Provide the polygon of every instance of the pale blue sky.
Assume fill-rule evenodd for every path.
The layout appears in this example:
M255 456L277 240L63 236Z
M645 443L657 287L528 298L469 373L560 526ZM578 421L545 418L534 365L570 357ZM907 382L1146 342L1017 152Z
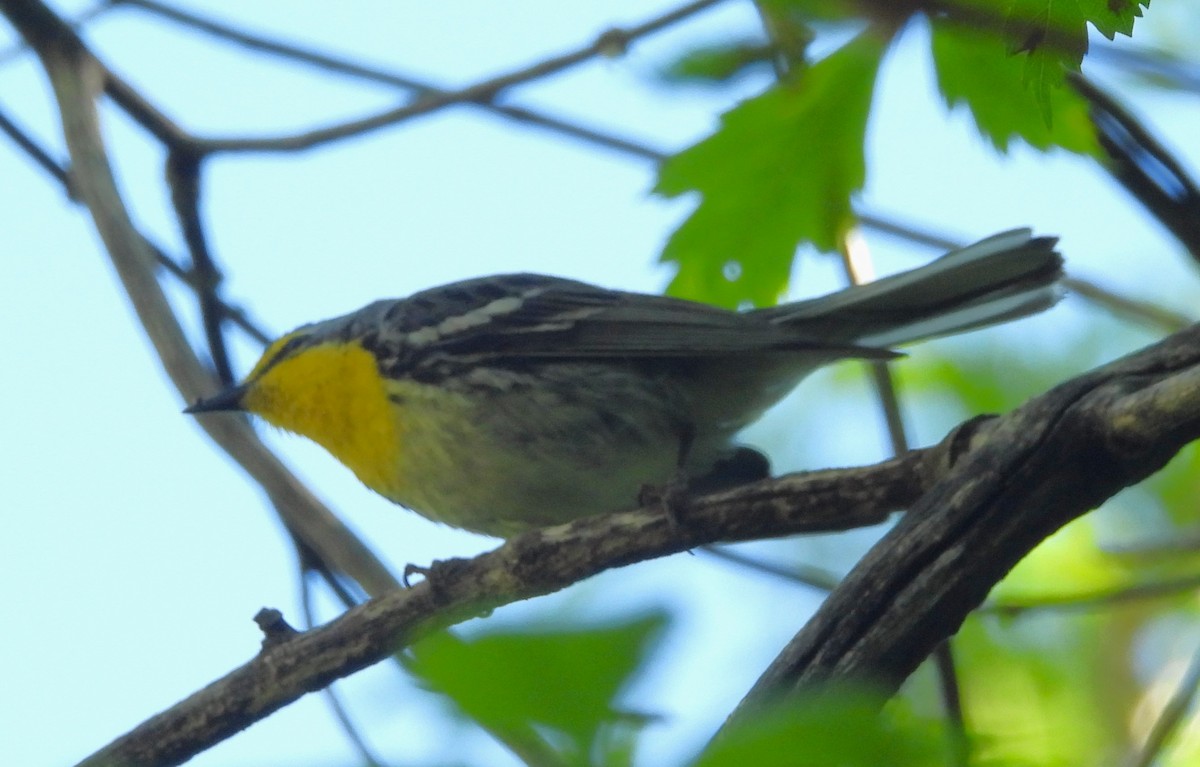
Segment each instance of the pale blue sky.
M250 658L260 638L250 616L272 605L299 623L293 553L259 494L186 417L137 327L88 221L43 174L6 144L0 151L0 231L4 268L0 286L8 364L0 392L0 471L8 500L0 552L6 615L0 645L8 664L0 691L0 765L69 764ZM691 204L649 197L654 172L648 163L517 126L466 107L300 156L225 156L209 164L204 211L215 253L227 272L226 294L274 332L447 281L497 271L548 271L626 289L660 290L670 275L654 261L666 237ZM930 85L920 28L886 62L872 131L867 206L967 239L1022 225L1060 235L1070 271L1185 308L1196 300L1195 271L1121 191L1083 160L1020 150L1004 161L976 136L962 113L947 116ZM698 557L681 556L610 573L560 595L498 611L490 620L512 624L538 616L603 617L640 605L670 604L679 614L637 707L666 715L647 735L642 764L681 758L711 731L817 603L815 597ZM587 42L612 23L635 23L670 5L631 2L362 2L339 4L258 0L242 4L194 3L278 36L457 86ZM395 103L386 91L255 58L124 9L90 24L86 37L104 58L186 127L209 134L273 133L355 116ZM749 81L730 91L656 85L654 69L688 46L757 29L748 3L730 3L619 58L596 61L509 97L670 151L706 134L721 110L763 84ZM493 541L439 527L372 495L322 451L299 439L269 434L289 463L398 569L406 564L485 550ZM831 392L831 375L820 375L751 434L775 448L778 467L818 466L879 458L885 446L865 385ZM438 730L438 706L384 666L339 685L369 741L399 764L464 759L504 764L484 738ZM197 765L348 764L354 759L320 697L310 696L192 762ZM136 221L179 254L156 148L122 116L107 108L105 128ZM1078 338L1080 322L1104 322L1069 298L1051 314L943 346L945 352L995 342L997 355L1025 345L1052 352ZM39 135L60 147L46 86L29 56L0 66L0 105ZM1115 81L1195 170L1200 104ZM796 293L824 292L838 284L831 262L801 265ZM932 255L873 235L884 272ZM821 539L767 549L817 560L844 555L846 545ZM935 412L912 417L917 441L940 438L949 416ZM240 371L253 362L257 347L242 341L234 346ZM805 401L824 396L823 414L801 413Z

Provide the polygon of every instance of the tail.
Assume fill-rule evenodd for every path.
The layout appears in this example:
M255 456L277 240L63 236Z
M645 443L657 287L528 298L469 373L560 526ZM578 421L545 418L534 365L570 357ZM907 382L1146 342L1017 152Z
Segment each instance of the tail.
M799 333L833 343L849 343L873 347L889 347L926 339L961 332L1037 313L1053 305L1061 296L1062 257L1055 251L1056 237L1033 237L1030 229L1016 229L993 236L947 254L922 267L818 298L759 310L773 322L793 326Z

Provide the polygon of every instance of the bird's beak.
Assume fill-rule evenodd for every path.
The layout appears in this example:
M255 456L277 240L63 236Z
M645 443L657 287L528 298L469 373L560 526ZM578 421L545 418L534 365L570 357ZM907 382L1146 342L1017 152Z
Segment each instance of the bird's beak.
M183 413L192 414L223 411L239 411L243 409L242 399L248 387L245 383L230 388L209 398L201 399L184 409Z

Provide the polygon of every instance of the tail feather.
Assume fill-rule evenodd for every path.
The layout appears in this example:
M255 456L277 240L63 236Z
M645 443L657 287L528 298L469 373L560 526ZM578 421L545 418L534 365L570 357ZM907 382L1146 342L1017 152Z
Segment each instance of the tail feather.
M1054 250L1055 237L1033 237L1030 229L1016 229L993 236L947 254L922 267L819 298L760 310L773 322L789 325L806 335L831 342L879 346L892 346L964 331L1036 313L1054 304L1061 296L1062 257Z

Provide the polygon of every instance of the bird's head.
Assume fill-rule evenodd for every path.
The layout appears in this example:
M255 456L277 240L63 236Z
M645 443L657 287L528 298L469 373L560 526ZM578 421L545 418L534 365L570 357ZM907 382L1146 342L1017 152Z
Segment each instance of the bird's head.
M377 489L386 485L389 474L394 470L398 423L375 357L356 337L332 331L327 322L295 330L272 343L242 383L191 405L184 412L195 414L222 411L244 411L258 416L274 426L311 438L354 471L365 484Z

